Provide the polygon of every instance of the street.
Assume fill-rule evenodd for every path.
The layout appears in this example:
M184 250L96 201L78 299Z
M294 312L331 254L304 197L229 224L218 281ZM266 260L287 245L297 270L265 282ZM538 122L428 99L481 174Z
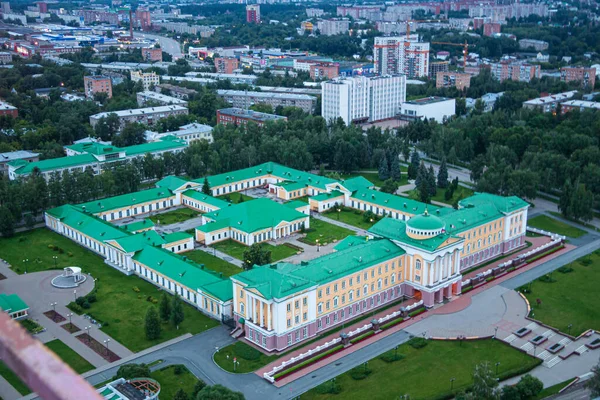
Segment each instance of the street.
M183 57L183 53L181 51L181 47L180 43L173 39L165 37L159 35L155 35L142 32L134 32L134 37L141 37L141 38L158 40L163 51L171 55L174 61L178 59Z

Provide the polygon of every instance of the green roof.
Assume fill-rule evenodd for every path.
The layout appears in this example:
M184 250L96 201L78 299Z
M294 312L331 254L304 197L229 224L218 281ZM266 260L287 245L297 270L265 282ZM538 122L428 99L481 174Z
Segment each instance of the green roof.
M269 228L273 228L283 221L290 222L308 217L305 214L265 198L258 198L205 214L205 218L213 220L219 223L228 225L216 225L222 227L227 226L249 233ZM207 231L202 229L211 224L207 224L199 228L205 232Z
M193 187L197 186L197 184L176 176L168 176L156 182L156 186L168 189L173 191L189 183L189 187Z
M146 246L132 258L163 275L194 291L218 282L225 281L231 286L231 282L227 279L223 279L218 276L216 272L205 269L200 265L159 247ZM229 298L217 297L221 300L226 301L231 299L231 295ZM223 296L223 291L214 290Z
M181 193L184 195L191 198L203 203L208 204L215 207L220 209L228 207L232 204L226 201L203 193L192 189L191 189Z
M123 248L126 253L131 253L139 251L143 249L146 245L155 246L159 246L168 242L159 234L153 230L149 230L121 238L115 240L117 244Z
M447 240L453 237L453 236L447 233L443 233L436 236L423 239L414 239L407 235L406 230L406 222L392 218L383 218L368 230L372 234L383 237L414 247L427 251L432 252L436 250ZM464 239L455 237L462 241ZM456 242L451 243L455 244Z
M4 311L11 314L29 309L29 306L16 294L6 294L2 293L4 294L0 294L0 310Z
M171 243L186 239L192 238L193 236L187 233L182 231L183 232L175 232L168 234L164 235L164 239L166 243Z
M223 220L207 222L207 223L201 226L194 228L197 230L206 233L230 227L230 221L227 219L223 219Z
M426 213L412 217L411 219L407 221L407 225L413 229L428 230L437 230L445 228L445 222L439 217L429 214L427 211Z
M131 146L124 148L127 156L133 156L148 153L152 153L161 151L165 151L173 149L187 147L187 143L182 140L171 140L171 138L163 138L163 140Z
M20 168L16 169L14 173L21 174L30 174L36 167L42 172L50 171L58 169L70 168L94 163L99 161L91 154L82 154L73 156L50 159L34 162L20 163L10 162L9 165L14 166L20 166Z
M294 209L298 209L297 208L309 206L309 204L300 200L294 200L284 203L284 206Z
M108 240L123 238L131 234L101 219L82 211L74 206L68 205L64 205L47 211L47 213L59 219L65 224L100 242Z
M403 250L392 242L386 239L380 239L366 241L309 261L305 261L300 264L280 263L271 265L258 266L235 275L231 278L246 284L248 289L256 289L265 299L282 298L319 284L324 284L404 254Z
M453 211L453 209L446 207L438 207L407 198L370 189L360 189L350 197L353 199L373 203L380 206L397 210L409 215L414 215L423 214L428 207L430 214L437 215L444 215Z
M343 193L339 191L335 190L334 190L330 192L321 193L317 195L310 197L310 199L317 201L323 201L338 197L343 196Z
M120 226L124 229L129 232L136 232L141 230L145 230L154 227L154 222L147 218L140 221L133 222L129 224Z
M486 193L480 193L478 192L473 195L459 202L459 207L476 207L482 204L493 204L499 212L508 213L529 206L529 203L516 196L505 197Z
M363 176L357 176L340 182L345 188L352 192L361 189L367 189L375 185Z
M220 300L225 301L232 300L233 296L233 287L232 283L230 279L224 279L217 282L202 286L201 290L206 293Z
M443 217L446 224L446 231L453 233L459 233L472 228L503 217L503 213L497 210L494 204L488 203L482 203L475 207L470 207L457 210Z
M278 182L277 186L281 187L287 191L288 192L299 190L306 188L307 184L303 181L302 182L288 181L283 181L279 183Z
M325 177L306 172L301 171L283 166L273 162L267 162L253 167L225 173L208 177L208 181L211 188L260 177L270 174L285 180L304 183L304 185L310 185L325 190L325 185L336 182L335 180ZM193 181L202 184L204 177Z
M149 189L122 195L89 202L77 205L78 207L94 214L122 208L138 204L166 199L173 196L172 192L170 190L163 188L152 188Z
M368 239L364 236L348 236L334 246L334 250L339 251L358 245L365 243Z
M80 153L85 153L97 155L110 154L118 153L124 151L124 149L115 146L94 142L89 142L85 143L80 143L67 146L65 147L67 148Z

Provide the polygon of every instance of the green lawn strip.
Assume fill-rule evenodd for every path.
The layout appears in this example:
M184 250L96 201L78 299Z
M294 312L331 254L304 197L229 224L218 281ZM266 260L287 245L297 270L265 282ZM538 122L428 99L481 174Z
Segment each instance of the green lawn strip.
M599 231L600 231L600 229L593 225L584 221L576 220L569 218L565 218L561 213L553 211L551 211L548 213L556 217L566 219L574 224L585 227L592 230ZM594 216L596 216L595 213Z
M240 192L232 192L234 193L229 193L224 195L218 196L218 198L223 200L228 201L234 204L236 204L240 203L241 199L243 199L243 201L249 201L255 199Z
M319 243L323 244L327 243L328 244L334 240L338 241L355 234L355 232L350 230L315 218L310 218L310 229L306 229L306 237L299 239L303 242L312 245L316 245L318 239Z
M41 332L45 329L40 324L30 319L25 319L20 321L20 323L28 332L32 334L36 334Z
M587 232L576 227L570 225L561 221L555 219L546 215L538 215L538 216L528 219L527 224L529 226L547 231L574 238L580 237L586 234Z
M190 396L193 390L194 386L198 380L185 366L181 365L182 371L180 374L175 374L175 366L171 365L161 369L151 372L151 378L159 382L161 387L160 396L161 399L169 400L174 398L176 392L181 388Z
M168 225L176 223L185 221L197 217L199 214L199 212L191 209L185 208L182 208L174 210L159 214L153 215L149 217L154 223L158 223L160 221L160 225Z
M536 396L530 399L533 400L541 400L553 395L558 394L560 390L561 390L572 382L573 382L574 379L571 379L567 380L557 384L544 389Z
M95 368L94 366L82 357L63 342L58 339L56 339L44 344L57 355L61 359L67 364L76 372L79 374L82 374Z
M525 294L533 310L530 316L565 333L569 332L568 325L573 324L569 334L577 336L589 329L600 330L600 310L595 302L591 300L600 284L600 255L593 253L565 266L565 270L572 268L573 272L563 273L558 270L553 272L548 278L545 276L531 283L531 293ZM589 258L590 265L582 265ZM541 299L541 306L537 306L537 299ZM547 280L551 282L543 282Z
M215 249L231 256L239 260L243 260L244 253L249 247L243 244L230 239L210 245ZM273 262L289 257L297 253L298 249L285 243L280 245L272 245L268 243L262 243L262 246L271 252Z
M326 217L335 220L366 230L370 228L380 220L373 218L373 221L367 220L366 222L363 218L364 212L345 207L341 207L339 212L333 208L328 211L324 213Z
M457 201L460 199L463 199L470 196L474 194L473 190L459 185L453 194L452 198L448 200L445 199L445 193L446 189L438 188L436 190L436 194L431 197L431 201L435 201L449 205L453 205ZM419 200L420 199L418 191L414 189L404 193L411 199Z
M0 239L0 256L14 266L22 266L18 269L12 269L22 274L23 249L27 249L29 259L28 272L42 271L54 268L53 255L57 256L57 269L72 266L81 267L84 273L91 273L92 278L96 278L97 301L91 304L91 308L84 311L103 323L102 330L132 351L137 352L187 333L195 334L218 325L219 322L206 316L189 305L184 304L185 319L178 329L170 324L163 324L160 338L152 341L146 339L144 331L144 317L148 307L152 304L146 300L149 296L157 300L162 292L155 286L134 275L127 276L105 264L102 258L91 251L77 245L69 239L44 228L17 234L13 237ZM50 243L64 250L62 254L47 248ZM133 288L138 288L139 292L134 291ZM67 253L73 254L70 258Z
M239 363L235 368L235 373L249 373L261 368L277 360L280 356L276 354L271 355L267 355L243 342L239 341L231 345L224 347L214 354L214 361L223 369L229 372L234 372L233 361L235 357Z
M528 371L542 362L500 342L491 340L463 341L462 345L455 341L440 341L428 340L426 346L420 349L416 349L407 344L400 345L397 352L405 357L401 360L390 364L378 357L368 361L368 367L371 372L365 380L353 380L349 372L336 377L336 382L341 388L341 395L320 394L318 386L307 393L306 399L355 398L367 398L371 400L384 400L396 398L400 395L408 395L415 399L436 399L450 394L450 379L454 377L453 391L456 393L469 387L472 383L472 374L476 365L486 361L493 365L499 361L498 375L503 378ZM390 353L395 354L393 349Z
M222 274L226 277L242 272L242 269L230 263L212 255L201 250L196 250L187 252L183 253L183 255L196 262L200 264L204 264L206 268Z
M4 363L0 359L0 375L16 390L22 395L25 396L32 392L22 380Z
M383 187L384 181L380 179L377 171L372 172L360 172L348 174L341 174L341 178L345 180L359 176L361 176L365 178L378 187ZM401 178L399 182L398 181L399 185L403 185L407 184L407 167L401 165L401 170L402 174Z

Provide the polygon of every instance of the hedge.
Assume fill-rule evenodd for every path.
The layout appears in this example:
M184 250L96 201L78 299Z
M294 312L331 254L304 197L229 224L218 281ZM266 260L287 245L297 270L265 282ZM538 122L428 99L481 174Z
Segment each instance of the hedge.
M371 330L361 335L350 340L350 343L354 344L359 342L373 335L374 335L374 331Z
M550 254L551 254L564 248L564 245L562 244L559 246L542 253L532 257L526 260L527 263L531 263Z
M421 308L419 309L414 311L410 313L409 314L410 317L414 317L425 312L426 310L425 308Z
M276 380L280 378L288 375L304 367L316 362L321 359L326 357L340 350L345 346L341 345L338 345L326 351L307 360L289 368L289 369L285 370L274 375L273 378Z
M493 276L486 278L486 282L490 282L494 280L496 278Z
M397 318L399 319L394 320L383 325L380 328L383 330L387 329L396 325L404 321L406 319L402 318Z

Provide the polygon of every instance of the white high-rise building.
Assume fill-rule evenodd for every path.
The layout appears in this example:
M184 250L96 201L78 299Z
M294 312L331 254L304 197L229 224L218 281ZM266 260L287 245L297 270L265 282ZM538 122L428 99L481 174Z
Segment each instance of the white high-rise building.
M430 43L426 42L420 42L417 34L408 36L382 37L375 37L374 46L374 59L376 72L381 75L392 74L403 74L410 78L417 77L424 77L428 76Z
M406 99L406 77L402 75L385 75L387 76L368 77L362 76L337 78L333 80L322 83L322 116L328 121L334 120L341 117L347 125L356 122L366 122L377 121L392 118L399 114L402 104Z

